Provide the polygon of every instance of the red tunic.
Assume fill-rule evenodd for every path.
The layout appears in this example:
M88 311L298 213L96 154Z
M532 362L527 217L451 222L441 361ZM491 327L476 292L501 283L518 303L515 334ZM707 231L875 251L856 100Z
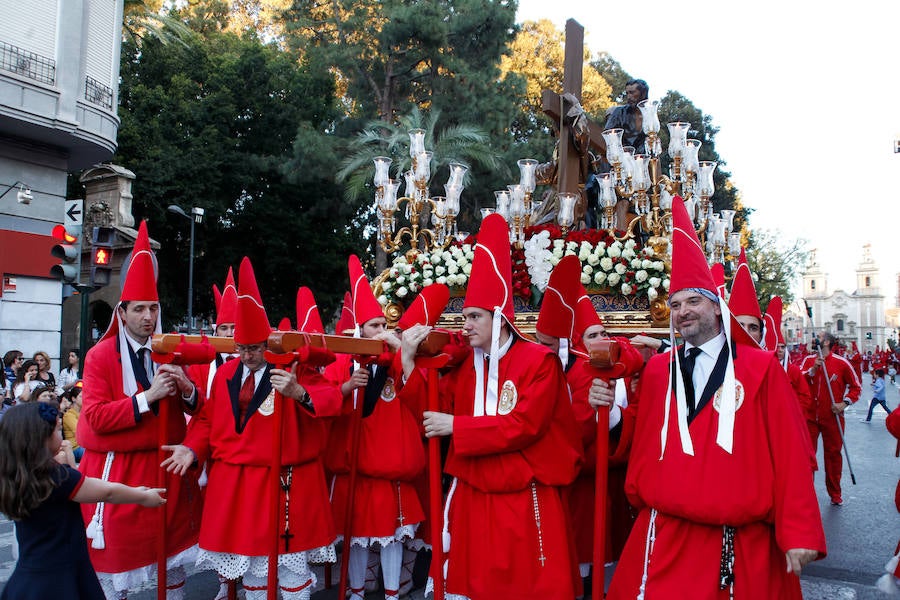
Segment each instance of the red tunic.
M273 392L267 367L249 406L243 429L237 425L238 401L243 366L240 360L230 360L218 369L214 378L211 396L198 415L191 422L184 443L196 453L199 464L209 458L207 498L200 531L200 547L207 551L254 556L267 556L271 547L271 511L279 507L279 535L284 533L284 491L273 489L270 473L273 447L273 424L267 400ZM325 427L317 417L337 414L340 406L340 393L315 370L301 368L297 379L310 396L315 412L311 412L294 399L284 397L281 429L283 478L287 479L287 467L291 467L291 498L289 504L290 533L294 535L287 551L298 552L329 545L335 540L321 460L325 439ZM282 544L279 552L286 552Z
M164 485L159 486L159 477L166 472L159 468L159 429L161 421L152 411L142 414L136 420L133 399L124 394L118 340L115 336L97 343L88 353L85 362L83 404L76 435L78 444L86 449L78 469L88 477L102 478L108 452L115 452L107 479L133 486L166 487L166 506L167 556L172 556L196 544L202 507L196 475L183 478L165 475ZM107 504L103 507L103 527L105 550L90 549L91 560L96 571L103 573L122 573L156 563L157 538L163 509L144 508L135 504ZM171 397L161 401L169 403L166 427L167 444L181 443L185 433L185 418L180 397ZM82 504L82 512L86 523L90 522L96 508L96 504Z
M696 455L684 454L679 439L676 403L671 401L668 440L664 455L660 459L660 434L665 413L670 354L653 356L642 376L638 419L625 490L634 505L641 510L618 565L607 597L612 600L636 598L646 568L646 598L703 600L728 598L729 590L718 588L724 524L735 527L734 598L739 600L765 598L802 598L798 576L786 573L785 551L804 547L825 554L825 539L808 461L803 420L784 371L771 353L739 346L734 373L744 392L735 414L733 453L729 454L716 444L718 413L711 399L688 425ZM656 509L655 541L645 566L651 509Z
M474 417L475 368L471 357L441 380L442 402L455 417L445 471L457 478L448 497L450 546L445 592L479 600L485 598L511 598L551 600L571 600L580 588L566 510L559 491L574 480L581 462L581 443L559 359L539 344L516 340L499 362L499 403L497 416ZM424 379L414 373L403 392L424 393Z
M859 399L861 391L860 383L852 366L848 360L832 353L825 358L825 369L830 377L831 395L825 385L825 376L822 369L817 369L815 376L810 378L808 372L814 365L818 355L812 354L806 356L801 364L800 369L806 378L815 409L816 418L820 423L825 422L830 425L835 422L834 414L831 409L831 400L832 394L835 402L840 404L845 398L854 403Z
M579 357L565 375L572 398L572 407L580 429L585 459L584 464L577 478L566 490L566 503L570 511L578 563L593 563L593 543L597 423L596 412L588 403L588 393L593 377L584 366L585 360ZM624 492L624 486L628 455L632 440L636 415L636 401L629 392L629 406L622 410L620 424L611 432L607 490L607 537L604 555L607 562L617 560L630 532L634 520L633 513ZM630 380L624 383L630 392Z
M414 484L425 468L425 454L421 439L419 421L413 410L420 400L407 396L412 402L406 402L398 392L401 385L402 370L396 359L390 366L377 368L386 370L384 384L370 414L363 416L360 428L356 486L350 535L359 543L370 543L365 538L386 542L395 537L412 537L417 525L424 519L424 512ZM343 415L331 426L326 457L326 468L335 475L332 492L333 515L339 532L344 531L350 467L350 436L353 408L353 393L344 402ZM326 376L338 387L348 380L352 372L352 356L340 355L326 370ZM367 387L371 391L381 377L376 373ZM365 389L359 388L358 401L363 404Z

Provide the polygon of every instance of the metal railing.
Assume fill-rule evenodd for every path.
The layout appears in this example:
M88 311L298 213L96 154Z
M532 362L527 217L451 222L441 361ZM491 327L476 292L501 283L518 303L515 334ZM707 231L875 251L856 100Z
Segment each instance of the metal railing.
M86 76L85 83L85 99L89 102L106 108L111 110L113 102L113 93L112 89L89 76Z
M21 76L43 83L51 85L55 84L56 66L54 60L22 49L16 46L0 41L0 70L9 71Z

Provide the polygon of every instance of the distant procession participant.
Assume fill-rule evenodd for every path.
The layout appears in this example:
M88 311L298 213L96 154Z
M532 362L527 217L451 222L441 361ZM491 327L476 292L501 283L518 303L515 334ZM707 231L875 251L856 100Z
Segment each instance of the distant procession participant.
M351 539L343 542L350 545L348 575L351 600L363 600L369 551L379 550L385 599L399 598L404 543L414 538L418 527L425 515L414 484L424 470L425 457L413 404L398 395L403 384L398 359L387 365L374 364L366 366L355 364L352 356L344 354L326 368L326 376L341 389L343 397L343 414L333 425L328 444L327 467L334 475L331 486L333 513L339 536L345 534L348 497L353 494L352 514L350 523ZM386 329L386 319L356 256L350 256L348 263L351 287L352 310L359 337L383 340L395 349L399 349L399 339ZM362 403L362 421L360 426L355 489L349 490L351 462L351 437L354 402Z
M198 470L196 464L210 460L207 495L202 518L198 566L214 569L224 579L242 578L247 600L264 600L267 596L268 556L276 534L279 538L277 582L284 600L308 600L316 581L308 563L335 562L334 533L321 459L326 433L321 418L339 414L340 392L312 367L295 364L291 372L273 367L264 360L270 328L251 264L245 256L240 266L234 336L240 359L227 361L216 372L210 397L190 424L183 444L163 447L173 454L162 463L169 471L186 476ZM282 420L281 491L272 487L273 419L276 390L284 396L280 413ZM278 510L278 531L271 531L272 510Z
M195 410L198 398L195 389L181 367L153 363L150 354L150 336L160 332L160 309L152 256L146 224L141 222L120 299L107 332L87 354L83 381L82 408L76 435L79 445L85 449L79 468L86 476L133 486L155 486L160 474L158 455L160 403L168 402L168 420L165 426L169 443L178 443L183 439L186 425L184 411ZM157 547L161 512L134 505L101 503L81 505L91 542L90 555L107 599L125 598L129 591L156 577ZM166 487L167 599L178 600L184 597L185 565L196 561L200 514L199 489L194 476L185 478L168 477Z
M818 335L823 358L816 352L806 356L800 366L808 384L815 409L815 420L807 423L813 451L817 449L818 439L821 434L822 440L827 492L833 506L839 506L843 504L841 481L843 458L841 454L843 446L838 421L842 429L845 425L844 410L859 399L861 391L861 385L850 362L831 351L836 345L836 340L832 333L824 332Z
M532 598L546 600L570 600L581 592L568 516L560 491L574 480L581 462L581 444L560 361L549 349L523 338L514 326L510 248L507 224L501 215L491 214L482 221L463 309L463 332L474 352L440 380L442 412L425 412L424 426L427 437L451 436L444 471L454 477L445 503L443 545L445 564L431 566L446 573L445 588L448 599ZM430 328L416 325L403 333L402 359L407 385L400 394L425 394L425 381L412 359Z
M224 288L221 293L216 285L213 285L213 291L216 308L216 325L214 335L220 337L234 338L235 320L237 305L237 291L234 279L233 270L229 267ZM203 400L207 399L212 387L212 383L216 370L228 360L236 357L236 355L219 352L211 363L202 365L191 365L188 370L189 375L196 386Z
M618 564L607 596L608 600L659 599L801 599L799 575L804 565L825 555L825 539L803 437L802 419L785 374L771 353L743 345L732 346L732 327L738 327L719 296L694 228L680 197L673 200L673 246L670 297L672 333L677 329L685 345L651 358L641 375L640 404L626 482L626 493L639 514ZM615 400L610 386L592 388L591 405L609 405Z

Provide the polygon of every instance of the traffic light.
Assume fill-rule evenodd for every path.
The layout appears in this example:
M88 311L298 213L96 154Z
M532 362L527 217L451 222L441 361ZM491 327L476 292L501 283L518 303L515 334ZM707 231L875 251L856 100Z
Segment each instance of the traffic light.
M93 287L97 288L109 285L112 272L112 262L113 246L115 235L115 230L110 227L94 227L92 231L91 276L90 282Z
M54 225L51 236L60 241L51 248L51 255L62 260L61 264L51 266L50 275L66 283L78 283L80 278L81 256L81 240L82 224L66 225Z

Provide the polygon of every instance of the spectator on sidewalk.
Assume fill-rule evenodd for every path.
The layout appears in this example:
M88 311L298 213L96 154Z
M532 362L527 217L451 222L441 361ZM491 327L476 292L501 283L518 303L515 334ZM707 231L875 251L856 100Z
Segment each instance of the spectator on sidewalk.
M38 373L36 379L37 382L56 387L56 378L50 370L51 364L49 354L43 351L36 351L33 356L33 360L37 363L38 369Z
M884 369L876 369L872 383L873 395L869 405L867 417L861 421L868 423L871 422L872 417L875 406L880 405L888 415L891 412L886 403L885 390Z
M36 362L32 360L27 360L19 366L13 386L12 395L14 402L26 402L30 400L32 391L40 384L37 380L38 366Z
M69 351L67 358L67 367L60 370L59 376L56 383L61 387L63 392L69 392L80 379L80 352L77 348Z
M10 350L4 355L3 360L4 371L8 387L11 389L15 382L18 371L23 361L23 353L18 350Z

